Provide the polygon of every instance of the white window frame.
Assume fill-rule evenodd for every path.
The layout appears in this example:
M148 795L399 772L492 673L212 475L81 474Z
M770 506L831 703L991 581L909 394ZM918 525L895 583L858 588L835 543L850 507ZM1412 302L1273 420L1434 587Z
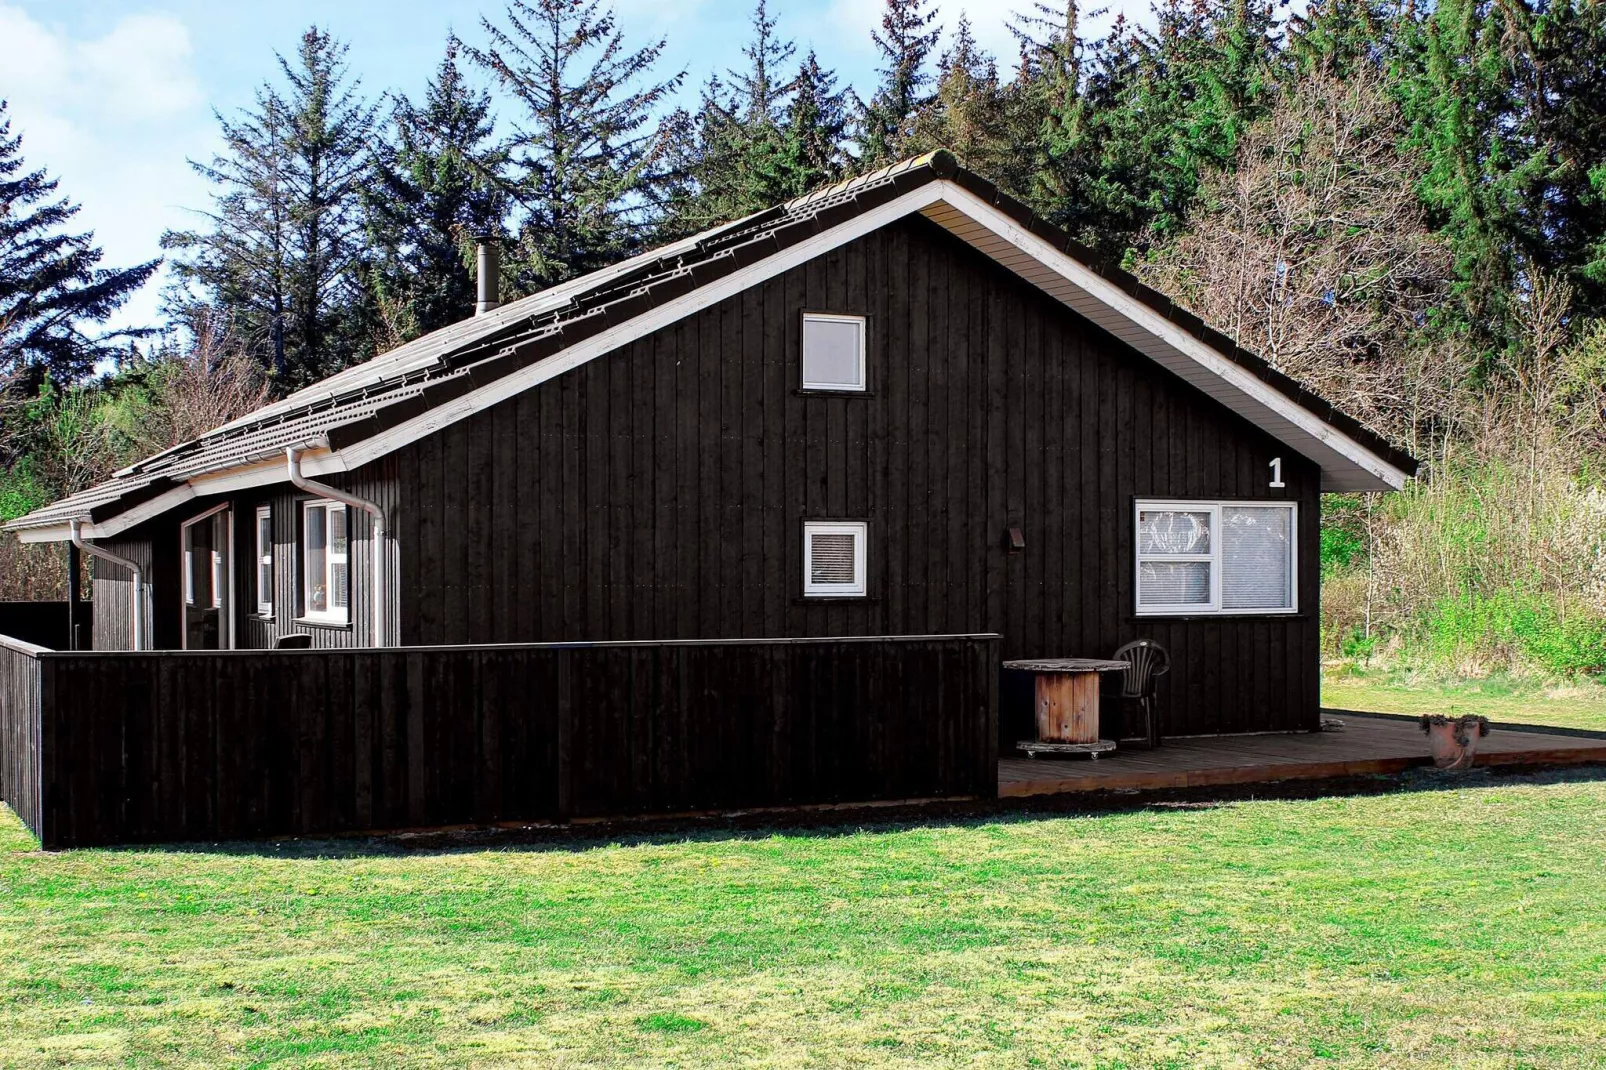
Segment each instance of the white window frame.
M844 597L864 597L867 592L867 522L805 521L803 527L803 570L804 596L811 598ZM854 582L849 584L821 584L812 582L812 536L817 534L848 534L854 536Z
M301 502L299 553L300 557L302 613L299 619L315 623L338 625L349 625L353 580L350 564L352 536L349 508L343 503L327 499L309 499ZM312 608L312 575L310 571L310 555L308 551L308 518L314 509L341 510L345 515L347 552L341 556L346 567L347 589L346 607L316 612ZM333 526L326 514L326 540L323 581L330 592L329 603L333 608L333 587L331 578L337 555L333 554Z
M255 551L253 576L256 590L256 608L258 616L271 619L274 615L274 583L275 577L274 568L275 560L273 540L272 510L270 505L262 505L255 509L254 547ZM262 570L265 565L268 570L268 583L265 589L262 580ZM263 521L267 522L267 542L263 545Z
M1284 500L1208 500L1136 499L1133 511L1133 600L1135 616L1287 616L1299 613L1299 545L1298 502ZM1290 603L1289 607L1245 609L1222 609L1222 583L1226 538L1221 521L1223 510L1231 508L1282 508L1289 512L1290 552ZM1168 511L1210 513L1211 552L1202 554L1143 554L1139 532L1141 514L1145 511ZM1183 562L1202 561L1210 564L1210 599L1208 604L1192 603L1165 605L1141 603L1142 565L1147 562Z
M181 648L188 649L188 611L193 609L218 611L220 623L219 642L221 649L235 649L236 643L234 600L235 569L234 538L234 513L231 503L223 502L180 523L182 584L179 623ZM216 540L211 550L207 570L213 588L211 606L195 605L194 574L194 552L186 547L191 529L200 523L213 523Z
M867 316L818 312L804 312L802 320L802 335L799 340L799 359L801 386L803 390L849 393L864 393L868 391L867 370ZM856 325L858 336L858 385L843 385L839 383L809 381L806 374L805 344L808 325L812 322L845 323Z

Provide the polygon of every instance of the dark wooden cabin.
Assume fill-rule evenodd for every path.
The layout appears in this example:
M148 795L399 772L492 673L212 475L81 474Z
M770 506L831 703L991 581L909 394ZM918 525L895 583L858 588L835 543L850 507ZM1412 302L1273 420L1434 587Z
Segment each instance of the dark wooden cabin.
M266 647L293 633L319 646L418 645L536 641L1001 633L1003 657L1104 656L1135 636L1157 638L1174 656L1162 706L1167 735L1315 729L1318 719L1318 533L1321 491L1396 488L1416 470L1410 457L1057 232L940 152L821 192L464 321L334 377L10 525L27 541L64 540L75 518L86 537L144 568L147 648ZM127 569L96 562L94 647L130 648L133 590ZM370 513L290 482L287 447L310 478L383 508L386 554L377 588Z

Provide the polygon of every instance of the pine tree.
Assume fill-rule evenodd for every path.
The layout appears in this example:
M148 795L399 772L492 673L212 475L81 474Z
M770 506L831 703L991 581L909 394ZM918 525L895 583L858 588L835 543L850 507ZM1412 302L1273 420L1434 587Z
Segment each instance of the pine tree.
M1573 287L1578 312L1606 312L1606 120L1606 7L1579 0L1552 3L1495 3L1490 0L1444 0L1422 18L1398 20L1394 84L1412 121L1411 141L1427 162L1419 187L1433 219L1454 250L1459 313L1485 360L1520 343L1523 293L1536 273L1559 276Z
M467 85L458 62L461 43L452 37L437 72L426 88L421 106L399 97L390 116L391 135L367 196L370 233L377 260L370 274L376 304L394 344L472 315L477 287L471 270L477 237L500 233L506 204L500 176L506 153L494 143L490 96Z
M779 72L795 51L794 43L776 36L776 20L768 15L766 2L760 0L752 14L753 35L741 53L749 60L746 68L727 71L728 80L713 75L705 84L696 116L680 115L669 126L680 140L677 156L686 175L687 191L676 202L663 230L664 237L679 237L756 211L794 195L798 182L787 132L787 98L795 91L796 81L783 81Z
M913 154L945 148L955 153L966 166L982 173L1007 188L1014 186L1019 168L1013 165L1020 154L1012 138L1008 98L1000 81L996 61L978 45L967 17L961 17L952 41L938 63L939 72L934 96L915 116L903 152Z
M160 260L122 269L100 267L101 250L93 245L93 233L63 233L79 209L67 199L56 197L58 183L43 170L27 171L21 152L22 135L12 135L6 101L0 100L0 384L23 378L28 394L36 391L45 375L66 384L88 375L98 362L108 359L131 332L94 333L91 328L105 323L155 273Z
M735 102L751 127L777 127L784 110L784 100L792 92L793 84L779 79L780 68L795 54L795 44L776 35L777 20L769 16L766 0L758 0L752 18L753 36L742 52L749 62L746 70L730 70L728 74Z
M278 56L284 90L265 83L257 92L254 106L232 121L219 116L225 147L209 164L191 164L217 188L207 230L165 233L162 244L178 253L175 265L181 285L171 296L170 307L177 318L222 317L236 337L269 368L276 391L298 388L372 355L374 344L373 313L365 283L367 250L362 192L371 172L375 110L359 97L360 84L348 75L345 46L314 26L305 33L293 62Z
M933 79L926 65L942 34L937 10L930 0L885 0L880 29L871 35L882 60L880 85L859 116L858 146L861 166L867 169L883 165L904 155L912 121L931 99L927 90Z
M609 264L640 250L675 190L653 114L681 82L682 74L660 82L647 78L664 49L664 42L629 51L612 10L601 6L601 0L513 0L505 13L505 28L484 17L481 25L489 40L485 48L465 47L465 54L499 80L524 111L509 148L513 192L523 210L517 246L506 262L512 288L530 292Z
M1087 53L1076 39L1077 7L1070 3L1057 24L1046 7L1022 25L1033 77L1041 83L1033 93L1044 117L1030 199L1043 212L1087 243L1116 256L1175 234L1183 224L1206 174L1232 166L1242 128L1265 112L1277 42L1272 0L1165 0L1155 8L1155 29L1132 28L1120 19L1109 37ZM1025 30L1045 28L1051 33L1040 41Z
M852 95L850 90L837 90L835 73L822 67L812 48L805 57L792 83L793 89L783 128L783 150L787 196L800 196L820 185L838 181L846 171L848 161L844 149L849 127Z

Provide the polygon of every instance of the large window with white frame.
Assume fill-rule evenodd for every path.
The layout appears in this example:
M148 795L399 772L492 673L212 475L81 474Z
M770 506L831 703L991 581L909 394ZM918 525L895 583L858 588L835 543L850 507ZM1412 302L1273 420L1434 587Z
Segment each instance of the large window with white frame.
M302 515L303 618L317 622L343 624L349 622L349 586L347 508L344 504L321 500L304 503Z
M803 315L802 336L802 389L809 390L863 392L867 389L865 352L866 348L866 320L863 316L808 312Z
M270 505L258 506L255 512L255 570L256 610L259 617L272 617L274 612L272 518Z
M866 593L866 558L867 524L860 522L811 522L804 523L804 593L806 597L863 597Z
M1141 501L1136 502L1136 612L1140 615L1238 615L1297 612L1297 504L1292 502Z

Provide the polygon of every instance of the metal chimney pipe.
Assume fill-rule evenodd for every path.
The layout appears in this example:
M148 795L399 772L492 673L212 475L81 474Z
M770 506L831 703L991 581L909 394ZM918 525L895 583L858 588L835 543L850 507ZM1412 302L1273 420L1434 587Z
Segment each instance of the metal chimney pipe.
M476 262L477 286L476 316L482 315L500 306L500 244L494 236L482 236L477 239Z

